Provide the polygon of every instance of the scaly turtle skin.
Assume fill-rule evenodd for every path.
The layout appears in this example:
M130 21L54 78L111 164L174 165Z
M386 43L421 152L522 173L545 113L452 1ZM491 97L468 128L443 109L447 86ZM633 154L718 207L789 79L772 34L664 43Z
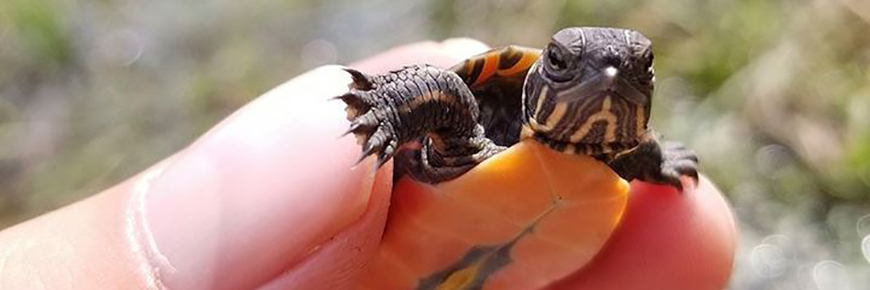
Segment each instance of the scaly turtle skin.
M437 183L457 177L481 162L523 139L531 138L559 152L590 155L605 163L626 180L638 179L650 182L669 184L681 189L680 175L687 175L697 180L697 158L694 152L678 144L661 145L648 125L654 81L652 42L637 31L612 28L571 27L557 32L544 50L512 46L496 49L471 58L446 70L427 65L412 66L373 77L348 68L353 78L349 93L338 97L346 103L350 128L347 133L354 133L362 145L363 157L376 154L380 165L396 155L398 177L405 173L422 182Z

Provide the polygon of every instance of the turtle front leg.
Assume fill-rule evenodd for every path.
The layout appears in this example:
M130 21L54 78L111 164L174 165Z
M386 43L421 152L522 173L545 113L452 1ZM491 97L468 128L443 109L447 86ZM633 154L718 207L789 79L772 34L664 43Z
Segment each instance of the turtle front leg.
M669 142L661 143L649 132L647 138L632 150L616 156L607 163L618 175L627 180L637 179L648 182L672 185L682 192L681 176L689 176L697 183L699 178L697 168L699 160L694 151L677 142Z
M416 180L434 183L457 177L485 159L505 149L485 137L483 127L478 124L479 108L470 90L456 73L431 66L424 65L408 67L382 75L370 76L352 69L347 69L353 79L349 93L337 97L347 104L348 120L352 121L348 133L354 133L362 147L362 159L372 154L377 156L378 166L382 165L396 154L405 145L421 142L422 148L402 157L401 164Z

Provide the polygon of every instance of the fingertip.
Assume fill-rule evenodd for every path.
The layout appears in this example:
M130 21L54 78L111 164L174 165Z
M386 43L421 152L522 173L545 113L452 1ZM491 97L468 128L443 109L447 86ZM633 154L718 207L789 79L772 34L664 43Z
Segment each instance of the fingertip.
M469 38L451 38L445 40L440 43L440 50L447 56L460 60L464 59L470 56L484 52L490 49L489 46L475 39Z
M619 229L613 234L605 247L587 267L555 285L553 289L722 289L726 286L731 274L736 243L736 228L730 208L718 189L703 176L696 188L690 187L680 195L673 187L633 181L628 205Z
M410 64L428 64L444 68L449 67L471 56L484 52L490 48L487 45L479 41L467 38L454 38L440 42L428 41L415 43L397 47L390 49L383 53L352 63L349 66L371 73L382 73L401 68Z
M148 186L145 194L143 215L156 251L165 257L171 267L160 268L160 276L166 286L187 289L233 289L254 287L276 277L287 268L302 260L363 215L370 201L375 171L372 161L354 165L359 153L359 147L352 136L340 137L348 127L342 103L327 100L346 91L351 76L338 66L328 66L313 70L273 89L230 116L184 151Z
M386 164L378 172L372 185L371 197L364 213L355 221L317 248L315 252L303 260L288 267L284 274L269 282L259 289L267 290L272 289L355 289L359 275L363 274L364 267L375 253L377 249L386 223L387 213L389 207L392 187L392 162Z

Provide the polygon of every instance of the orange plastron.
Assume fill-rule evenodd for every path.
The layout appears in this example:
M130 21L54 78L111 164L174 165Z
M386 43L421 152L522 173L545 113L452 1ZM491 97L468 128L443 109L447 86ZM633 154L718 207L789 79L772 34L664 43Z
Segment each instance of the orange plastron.
M588 156L559 153L533 141L526 140L487 160L457 179L435 185L422 184L405 177L396 184L385 232L377 253L364 272L360 289L387 290L436 289L440 290L495 289L540 289L582 268L598 253L618 224L626 205L629 185L605 165Z

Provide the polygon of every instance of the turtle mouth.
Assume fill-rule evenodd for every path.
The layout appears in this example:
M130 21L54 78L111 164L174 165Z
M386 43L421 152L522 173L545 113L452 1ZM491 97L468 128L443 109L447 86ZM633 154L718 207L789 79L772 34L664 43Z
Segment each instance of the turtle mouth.
M530 138L556 151L569 154L594 155L608 154L615 152L621 152L636 147L640 141L616 142L586 143L572 142L554 139L540 133L535 132L528 128L529 134L525 137Z

